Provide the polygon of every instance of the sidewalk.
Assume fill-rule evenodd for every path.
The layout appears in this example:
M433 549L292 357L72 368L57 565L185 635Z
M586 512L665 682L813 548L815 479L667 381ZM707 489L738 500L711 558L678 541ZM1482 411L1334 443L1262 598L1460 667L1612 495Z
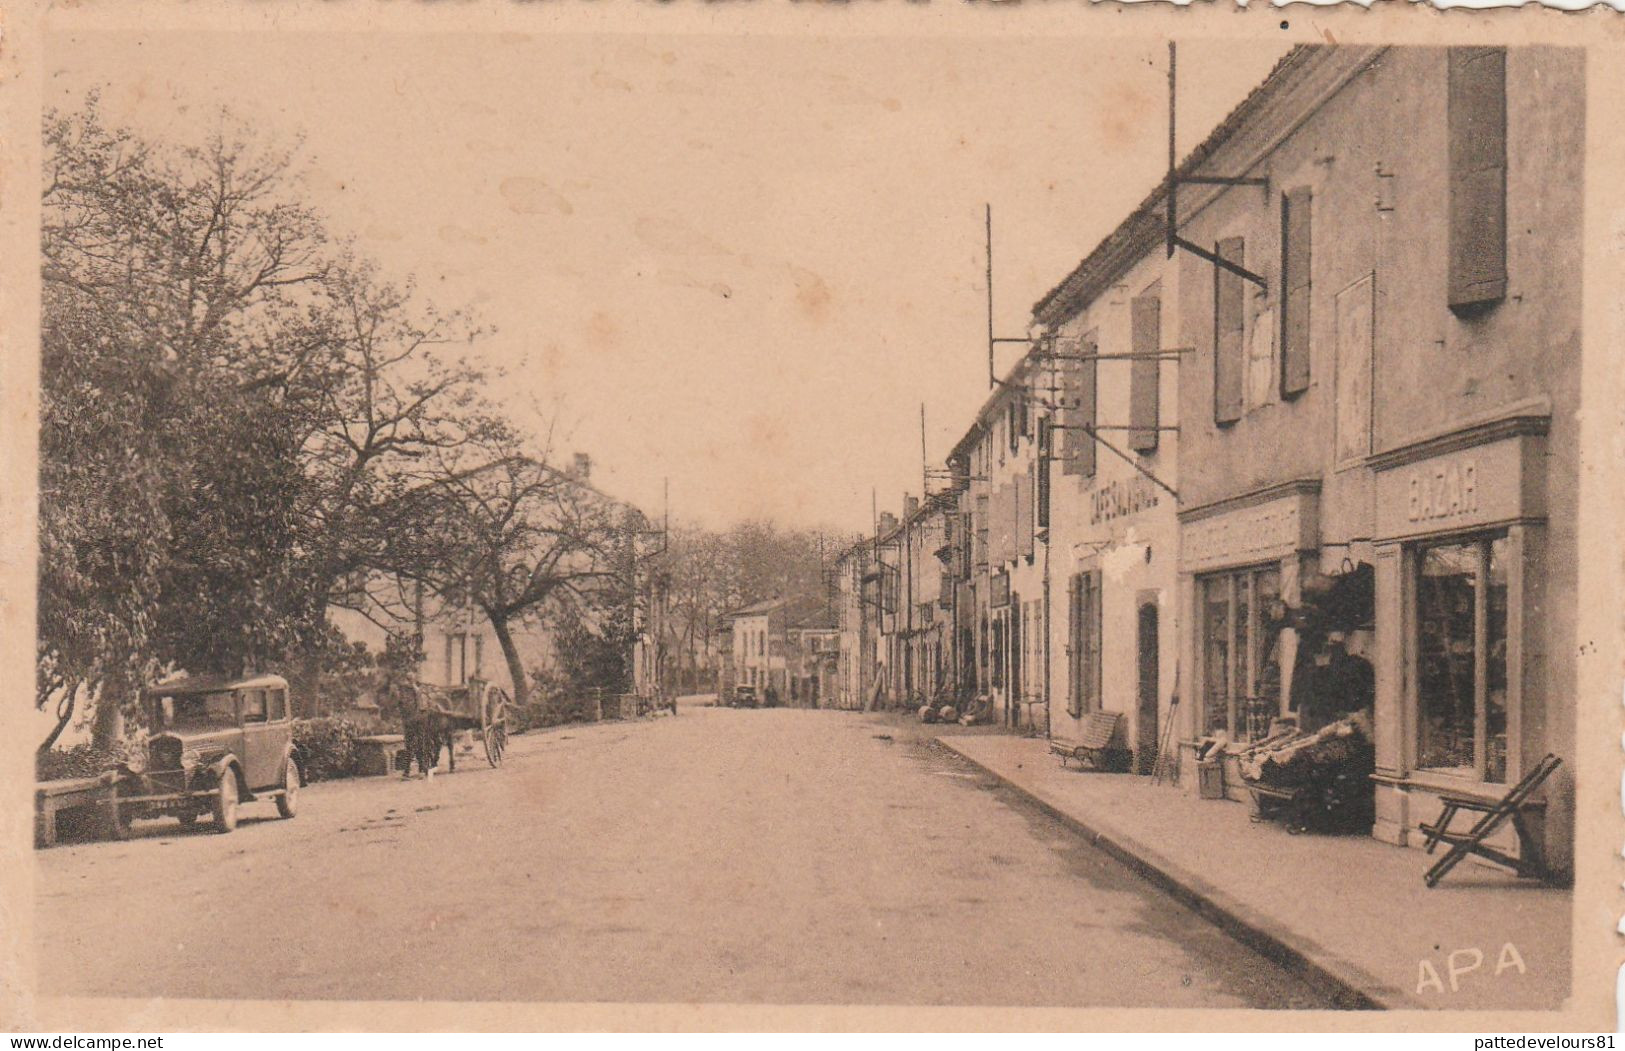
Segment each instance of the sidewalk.
M1350 995L1351 1005L1396 1008L1556 1008L1569 993L1572 898L1569 892L1521 880L1485 865L1462 863L1434 890L1423 885L1428 855L1363 837L1292 835L1276 824L1251 822L1246 804L1204 799L1142 776L1064 770L1041 738L947 735L937 741L1012 786L1247 942Z

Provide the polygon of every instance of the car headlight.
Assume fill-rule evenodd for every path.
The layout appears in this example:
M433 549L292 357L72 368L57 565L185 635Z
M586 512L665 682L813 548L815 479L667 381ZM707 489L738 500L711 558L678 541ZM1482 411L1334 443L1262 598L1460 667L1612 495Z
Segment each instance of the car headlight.
M190 771L201 765L202 761L201 753L195 749L187 749L182 753L181 764L184 770Z
M122 765L133 774L143 774L148 767L148 758L146 748L130 751Z

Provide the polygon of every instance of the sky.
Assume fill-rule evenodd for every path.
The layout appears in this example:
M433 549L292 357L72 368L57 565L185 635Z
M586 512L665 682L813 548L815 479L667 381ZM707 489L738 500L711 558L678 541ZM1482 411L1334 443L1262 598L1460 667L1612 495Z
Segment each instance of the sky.
M1025 334L1031 308L1147 195L1167 166L1166 41L1136 40L467 34L195 33L57 34L48 45L47 104L71 108L98 87L109 119L167 139L196 139L223 104L271 141L300 142L301 193L391 275L410 276L440 308L469 307L492 331L473 351L505 371L490 393L564 455L589 452L599 486L658 515L668 483L672 519L718 528L751 518L790 527L867 531L873 498L886 511L921 489L920 405L926 406L926 455L939 464L987 396L984 205L992 204L995 324L999 336ZM1180 45L1179 151L1193 147L1267 72L1286 47L1228 41Z

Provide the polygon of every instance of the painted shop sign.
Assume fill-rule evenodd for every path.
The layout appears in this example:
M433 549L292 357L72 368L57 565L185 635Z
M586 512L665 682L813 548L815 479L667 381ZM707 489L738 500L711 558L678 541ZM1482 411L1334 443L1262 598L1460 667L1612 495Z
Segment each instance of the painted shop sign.
M1377 474L1378 539L1393 539L1541 516L1539 462L1523 439L1514 438L1455 451L1412 463L1398 465Z
M1407 512L1408 518L1412 523L1453 518L1475 514L1479 511L1476 458L1468 457L1409 472Z
M1221 566L1276 559L1314 547L1317 541L1316 498L1308 494L1298 493L1209 517L1189 520L1181 524L1181 564L1186 571L1200 571Z
M1148 480L1139 474L1131 477L1112 480L1097 488L1090 494L1091 504L1090 524L1098 525L1157 506L1159 501L1158 489Z

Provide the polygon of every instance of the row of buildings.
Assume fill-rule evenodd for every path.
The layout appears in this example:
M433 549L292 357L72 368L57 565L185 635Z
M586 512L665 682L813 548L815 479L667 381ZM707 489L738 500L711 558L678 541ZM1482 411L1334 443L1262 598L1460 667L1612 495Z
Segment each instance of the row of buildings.
M771 698L777 703L793 707L835 707L838 640L834 615L825 603L775 598L744 606L721 618L717 685L719 698L727 702L741 685L751 687L759 699Z
M1548 753L1570 757L1575 741L1578 437L1585 72L1580 49L1299 46L1102 242L1034 306L1026 355L1000 380L949 455L942 489L907 503L840 559L837 703L861 708L949 696L1010 727L1076 740L1091 713L1119 712L1120 742L1141 774L1165 753L1190 773L1203 740L1255 741L1296 707L1313 663L1352 655L1370 667L1378 839L1413 844L1444 793L1497 798ZM1565 873L1572 857L1572 779L1548 781L1543 839L1549 865Z

